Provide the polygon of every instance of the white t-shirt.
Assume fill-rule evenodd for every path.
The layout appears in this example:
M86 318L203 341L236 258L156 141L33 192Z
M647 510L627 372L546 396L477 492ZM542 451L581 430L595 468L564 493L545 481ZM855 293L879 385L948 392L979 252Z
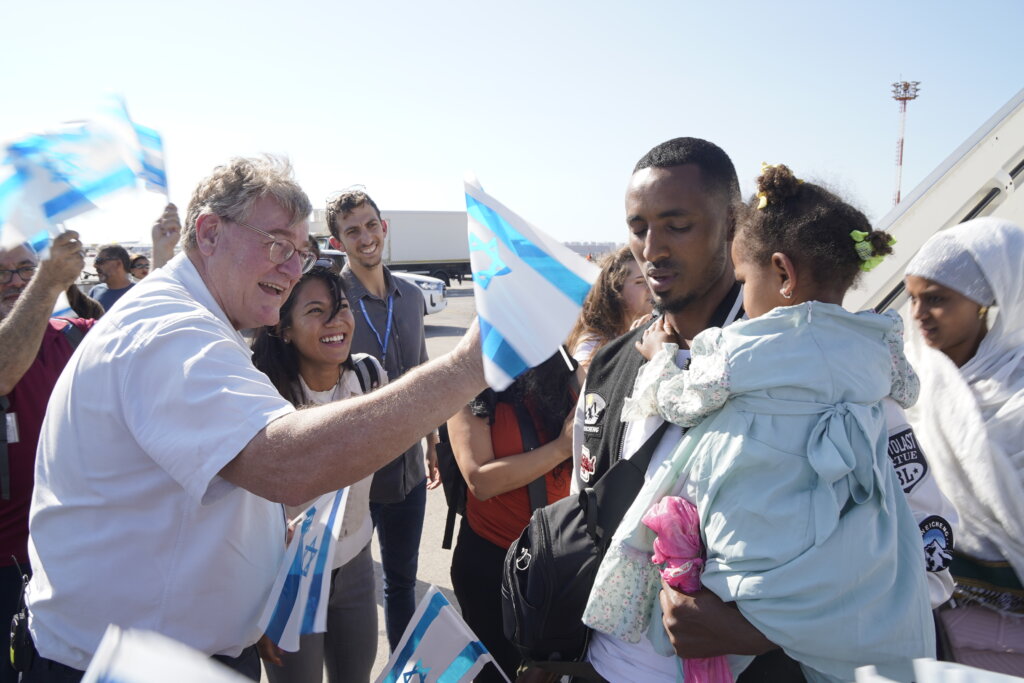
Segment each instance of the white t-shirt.
M217 304L194 266L183 253L132 289L91 331L66 367L53 391L40 435L31 512L29 553L34 573L28 593L31 632L41 656L85 670L108 624L154 630L207 653L235 656L259 638L258 620L283 556L285 527L280 506L223 480L218 474L266 424L295 410L251 363L251 351Z

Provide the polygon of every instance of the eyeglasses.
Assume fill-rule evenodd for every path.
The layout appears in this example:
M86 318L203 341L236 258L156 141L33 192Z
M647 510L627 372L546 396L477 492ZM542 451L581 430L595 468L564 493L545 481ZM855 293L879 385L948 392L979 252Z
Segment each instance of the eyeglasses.
M303 274L309 271L315 263L317 258L316 254L310 251L300 250L289 240L277 237L245 222L237 219L228 219L249 229L269 239L270 252L269 257L272 262L279 265L286 263L295 253L299 255L301 270Z
M23 282L26 282L33 276L37 269L37 265L25 265L12 270L4 269L0 269L0 284L7 284L11 282L16 272Z

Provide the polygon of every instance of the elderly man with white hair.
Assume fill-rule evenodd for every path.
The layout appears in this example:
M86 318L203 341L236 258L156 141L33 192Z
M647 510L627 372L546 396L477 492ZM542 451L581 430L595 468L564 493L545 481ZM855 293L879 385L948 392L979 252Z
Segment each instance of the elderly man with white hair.
M57 384L42 431L31 517L31 558L36 571L28 590L31 633L40 656L23 681L78 680L109 623L158 631L215 657L258 681L260 665L253 645L260 636L258 621L284 551L285 526L278 503L299 504L364 478L446 419L485 386L476 325L453 352L362 398L296 411L251 363L250 351L238 330L277 323L280 306L314 257L308 250L309 200L293 179L286 161L237 158L217 169L195 189L185 219L181 253L130 291L91 332Z

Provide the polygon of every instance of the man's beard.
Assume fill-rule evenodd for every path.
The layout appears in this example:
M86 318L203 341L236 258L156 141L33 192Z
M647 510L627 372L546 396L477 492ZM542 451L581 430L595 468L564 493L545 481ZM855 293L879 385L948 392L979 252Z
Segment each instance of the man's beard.
M675 314L683 311L702 296L694 292L689 293L670 300L655 300L653 308L655 313L662 315L669 313Z
M654 296L654 311L660 315L667 313L674 314L679 313L704 297L721 276L728 261L727 253L723 250L702 270L703 282L707 284L700 290L692 290L679 295L672 299L659 299Z

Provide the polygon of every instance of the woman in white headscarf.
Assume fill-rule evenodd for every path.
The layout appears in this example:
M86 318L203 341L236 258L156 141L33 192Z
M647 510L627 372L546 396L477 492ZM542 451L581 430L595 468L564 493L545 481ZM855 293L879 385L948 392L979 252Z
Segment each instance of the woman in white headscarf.
M1024 229L1001 219L987 218L970 221L941 232L927 242L906 268L906 283L918 335L913 335L907 352L921 379L921 396L909 416L942 491L951 499L960 513L960 529L951 569L957 584L954 597L940 613L954 658L965 664L1016 675L1024 675L1024 477Z

